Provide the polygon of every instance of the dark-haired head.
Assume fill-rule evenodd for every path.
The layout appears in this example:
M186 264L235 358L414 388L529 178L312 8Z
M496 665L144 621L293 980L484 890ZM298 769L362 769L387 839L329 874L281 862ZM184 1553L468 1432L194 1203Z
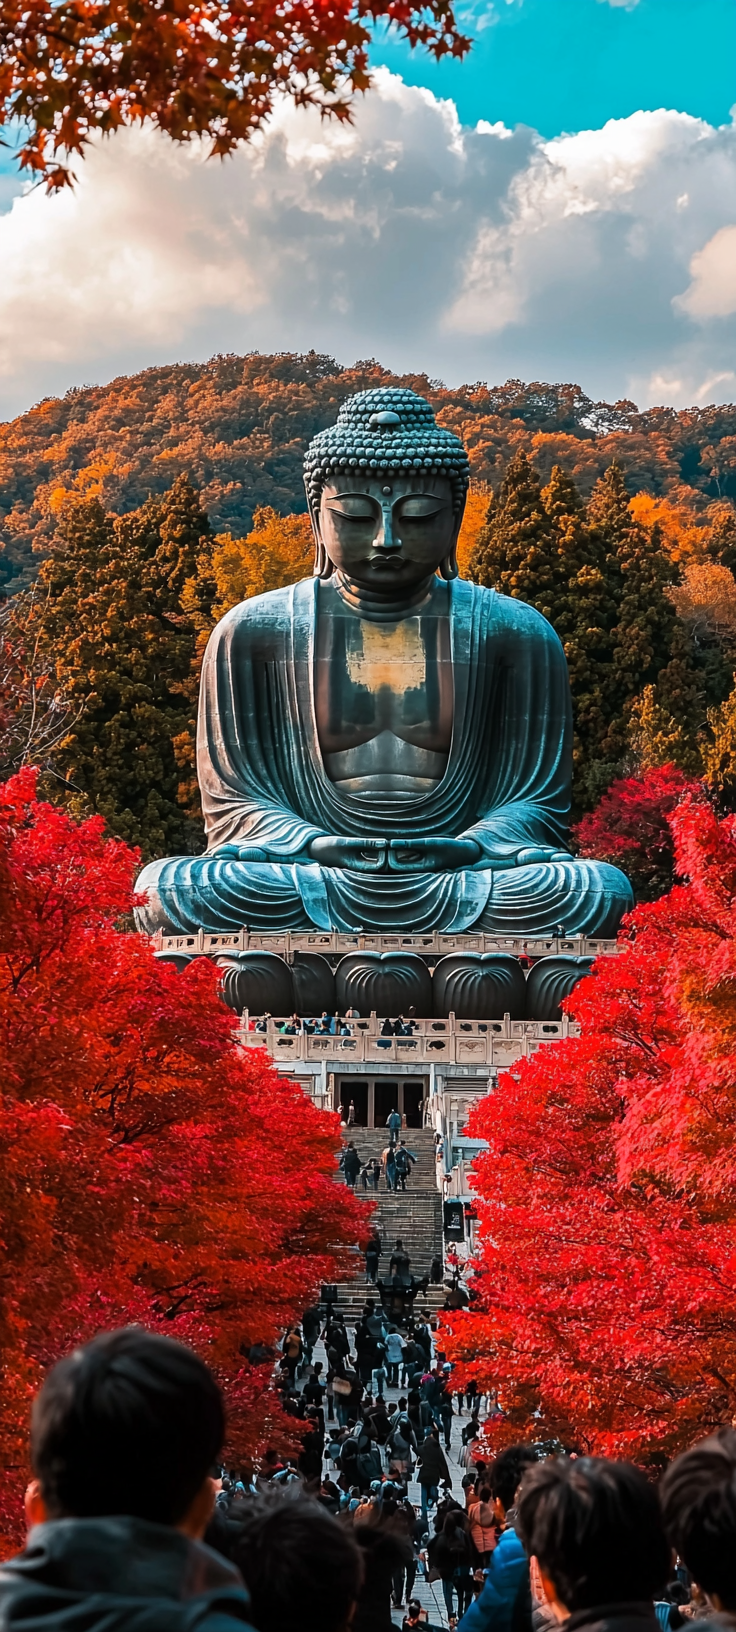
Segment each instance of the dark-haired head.
M520 1444L508 1448L497 1457L490 1471L490 1484L494 1498L500 1502L505 1513L512 1507L518 1487L527 1468L537 1461L537 1455L533 1448L527 1445ZM485 1463L480 1465L485 1469Z
M674 1460L664 1475L659 1489L668 1537L697 1583L712 1600L716 1609L736 1613L736 1433L731 1427L724 1427Z
M268 1492L263 1497L243 1505L229 1524L227 1546L223 1548L219 1535L212 1540L238 1566L250 1594L250 1619L257 1632L293 1632L297 1624L302 1632L344 1632L349 1626L363 1578L362 1554L352 1535L322 1505L298 1492Z
M649 1601L664 1588L670 1568L670 1550L665 1536L656 1492L639 1470L627 1463L594 1458L562 1458L547 1460L526 1472L518 1501L517 1528L530 1558L535 1556L543 1578L552 1586L557 1602L569 1614L604 1604Z
M50 1372L33 1406L31 1433L31 1458L38 1485L28 1499L31 1519L128 1515L167 1525L183 1526L193 1513L191 1534L205 1527L211 1498L208 1476L224 1438L224 1408L219 1388L205 1364L188 1347L132 1326L102 1335L59 1362Z

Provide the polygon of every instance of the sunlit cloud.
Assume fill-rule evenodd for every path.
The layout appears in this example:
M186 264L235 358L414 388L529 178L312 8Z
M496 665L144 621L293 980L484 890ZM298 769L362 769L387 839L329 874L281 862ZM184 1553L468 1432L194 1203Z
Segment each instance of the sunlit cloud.
M16 200L0 220L0 412L11 413L46 394L157 363L206 357L217 351L321 350L347 362L371 355L398 369L422 369L451 381L516 377L576 380L595 396L684 403L733 397L736 350L736 227L728 201L736 195L736 133L671 110L640 112L600 128L546 141L531 131L481 121L474 130L461 126L453 105L380 69L374 90L360 101L354 126L337 126L284 103L261 138L224 163L208 160L198 144L178 148L151 130L121 133L97 145L79 168L78 188L50 199L40 189Z

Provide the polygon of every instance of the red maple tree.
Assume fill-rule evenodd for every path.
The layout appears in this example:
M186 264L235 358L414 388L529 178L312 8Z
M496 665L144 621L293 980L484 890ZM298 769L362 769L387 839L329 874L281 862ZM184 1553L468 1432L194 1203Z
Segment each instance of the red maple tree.
M459 32L449 0L287 0L160 0L142 5L134 0L4 0L0 15L0 124L19 124L24 134L19 161L54 190L72 179L59 154L81 153L93 133L107 134L122 126L150 121L177 141L208 135L214 154L225 155L264 124L279 93L341 119L349 119L352 96L370 83L368 49L375 23L393 24L412 46L422 44L436 57L465 54L471 41Z
M236 1047L233 1018L217 996L217 970L201 959L182 973L155 961L149 942L117 926L131 908L136 852L105 836L100 818L76 824L65 812L36 800L34 773L23 772L0 787L0 1133L4 1154L0 1183L0 1467L0 1532L11 1541L18 1535L29 1403L47 1364L75 1343L104 1328L136 1320L192 1343L214 1367L227 1393L231 1454L253 1455L269 1437L294 1433L269 1385L271 1367L250 1367L247 1350L259 1340L272 1344L313 1300L321 1284L351 1271L350 1245L365 1233L365 1212L352 1194L333 1182L340 1141L337 1117L318 1111L295 1083L278 1076L265 1055Z
M634 913L617 957L601 958L565 1005L581 1026L581 1036L542 1050L503 1079L471 1116L470 1131L488 1144L473 1168L481 1222L476 1301L468 1312L452 1317L446 1345L460 1372L497 1391L503 1414L491 1431L497 1440L554 1438L599 1454L629 1456L655 1466L736 1411L736 817L719 822L710 806L688 798L672 817L677 870L690 881Z
M673 839L669 818L686 794L706 798L703 784L686 777L673 763L613 782L594 809L571 829L579 854L608 862L624 870L631 882L638 902L654 899L672 887L674 880L675 857Z

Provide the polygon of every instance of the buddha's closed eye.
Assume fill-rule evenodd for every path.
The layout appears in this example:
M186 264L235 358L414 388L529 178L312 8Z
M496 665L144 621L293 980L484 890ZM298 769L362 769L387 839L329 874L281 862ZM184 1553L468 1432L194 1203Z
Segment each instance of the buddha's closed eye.
M378 505L373 503L368 497L358 496L345 496L326 501L327 507L331 513L344 519L359 521L374 520L380 513Z
M433 496L418 496L402 499L397 506L401 519L414 520L427 520L432 519L448 506Z
M348 495L339 495L326 500L326 506L332 514L346 520L362 522L377 519L380 513L379 503L368 495ZM393 507L394 512L401 520L416 521L424 521L431 520L447 508L446 504L434 495L412 495L399 498Z

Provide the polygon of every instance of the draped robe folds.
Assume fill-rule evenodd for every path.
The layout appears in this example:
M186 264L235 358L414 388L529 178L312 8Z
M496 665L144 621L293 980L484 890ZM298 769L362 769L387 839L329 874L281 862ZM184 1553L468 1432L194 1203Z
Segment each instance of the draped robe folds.
M458 579L449 586L454 698L452 741L445 776L423 795L354 797L338 790L326 775L318 736L314 683L319 581L307 580L236 605L218 624L209 642L202 670L196 763L208 841L207 855L153 862L141 874L136 888L148 898L138 910L139 928L151 932L309 929L381 932L462 932L474 926L490 933L528 935L564 928L567 934L612 935L632 901L630 885L617 868L573 858L499 868L526 846L565 849L571 768L571 705L566 663L559 640L548 622L532 607ZM483 854L476 865L454 872L366 871L319 866L308 855L310 840L321 835L415 840L426 836L475 838ZM228 844L257 847L252 859L217 853Z

